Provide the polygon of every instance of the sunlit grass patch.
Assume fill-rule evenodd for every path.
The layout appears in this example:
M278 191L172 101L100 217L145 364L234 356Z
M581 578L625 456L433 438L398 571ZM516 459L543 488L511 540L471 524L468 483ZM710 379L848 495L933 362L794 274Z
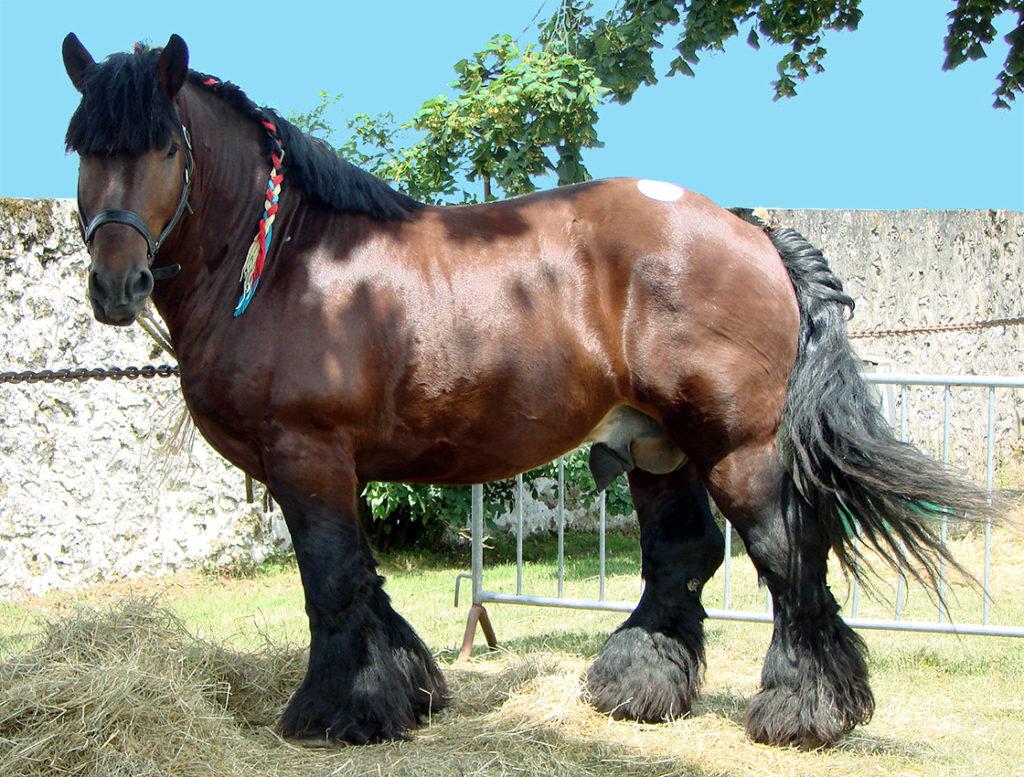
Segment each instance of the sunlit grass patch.
M453 703L404 743L313 752L281 741L268 728L302 675L308 634L296 567L282 559L241 576L193 573L26 599L0 607L0 774L349 775L822 775L850 777L865 775L1012 775L1024 760L1024 639L865 632L878 708L874 720L831 749L809 753L752 744L742 732L746 703L757 688L770 625L708 622L708 666L704 693L690 717L657 726L610 720L587 706L582 680L585 669L623 615L496 605L490 608L502 650L489 653L480 645L469 664L453 665L469 601L453 607L453 578L465 568L460 553L422 558L410 552L383 556L390 596L440 658L453 692ZM1024 624L1019 571L1024 568L1024 540L998 531L993 561L993 617ZM614 535L608 537L608 598L635 600L639 594L637 538ZM597 596L596 537L568 535L565 582L567 595ZM554 539L528 540L525 591L552 595L556 584ZM502 539L486 558L488 589L515 591L514 545ZM764 607L764 596L744 555L733 557L733 604ZM984 555L977 531L953 541L955 552L973 565ZM908 590L907 611L931 617L934 604L913 585ZM709 604L721 596L721 575L708 586ZM892 603L863 603L864 611L888 612ZM842 597L843 584L833 571L833 584Z

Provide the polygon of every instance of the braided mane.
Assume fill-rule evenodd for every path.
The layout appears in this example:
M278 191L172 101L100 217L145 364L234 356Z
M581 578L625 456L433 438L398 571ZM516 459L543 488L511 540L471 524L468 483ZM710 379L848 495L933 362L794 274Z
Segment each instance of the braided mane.
M85 155L135 155L166 146L176 128L177 120L173 105L160 88L157 64L162 49L137 46L133 53L116 53L91 68L84 78L82 100L70 121L65 140L67 149ZM404 219L424 205L393 189L384 181L340 158L329 143L304 133L272 109L258 106L235 84L190 69L187 81L194 86L217 95L225 104L264 126L269 122L276 128L277 136L285 151L283 172L288 186L299 186L314 200L335 210L366 215L379 220ZM264 152L269 162L276 142L268 131Z

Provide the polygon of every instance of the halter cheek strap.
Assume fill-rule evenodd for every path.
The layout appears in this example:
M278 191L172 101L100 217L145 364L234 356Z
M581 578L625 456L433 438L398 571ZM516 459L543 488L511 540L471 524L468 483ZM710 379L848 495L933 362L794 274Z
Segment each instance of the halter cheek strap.
M182 123L180 129L185 149L185 162L182 188L177 207L171 218L155 240L144 220L134 211L119 209L103 209L86 225L82 219L82 209L79 201L79 222L82 229L84 241L88 247L98 228L107 223L116 223L128 226L135 230L146 240L148 264L151 268L161 244L182 217L186 209L190 209L188 204L193 166L192 148L189 133ZM181 268L177 263L169 266L152 269L153 280L166 279L177 275Z

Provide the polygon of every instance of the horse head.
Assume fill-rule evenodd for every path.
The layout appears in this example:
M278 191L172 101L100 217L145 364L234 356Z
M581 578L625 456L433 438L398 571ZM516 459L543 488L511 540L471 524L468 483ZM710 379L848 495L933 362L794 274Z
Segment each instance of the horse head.
M137 47L134 54L116 54L97 64L73 32L64 39L62 51L67 74L83 98L70 123L66 139L67 149L79 152L78 207L81 228L91 259L87 291L96 319L103 323L125 327L133 322L153 290L155 281L175 274L179 267L153 267L159 249L188 206L192 160L190 138L178 115L174 100L188 75L188 50L183 39L173 34L163 50Z

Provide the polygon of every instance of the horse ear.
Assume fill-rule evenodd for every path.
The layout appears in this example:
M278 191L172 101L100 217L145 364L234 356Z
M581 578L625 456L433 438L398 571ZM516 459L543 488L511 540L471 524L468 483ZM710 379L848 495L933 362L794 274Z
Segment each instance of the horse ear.
M160 83L163 90L169 98L173 98L184 84L188 70L188 50L184 40L176 34L172 34L162 52L158 64Z
M65 38L62 45L62 54L65 67L71 81L78 91L83 92L85 72L95 63L93 58L74 33L69 33Z

